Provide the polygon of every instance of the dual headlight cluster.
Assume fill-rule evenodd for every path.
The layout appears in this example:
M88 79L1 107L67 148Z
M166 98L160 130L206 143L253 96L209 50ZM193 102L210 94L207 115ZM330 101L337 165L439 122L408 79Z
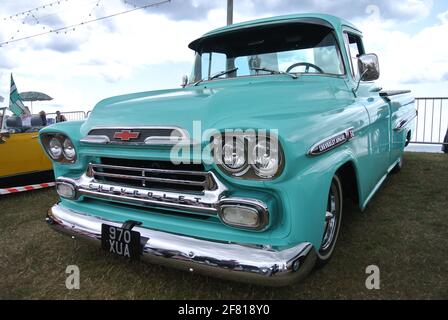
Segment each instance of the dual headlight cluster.
M77 157L75 148L71 140L66 136L62 134L43 134L41 138L44 147L48 155L55 161L65 163L74 163Z
M283 152L278 140L275 136L269 136L265 134L245 133L225 133L225 134L213 137L213 144L214 146L213 153L215 161L224 172L233 176L248 179L258 179L267 180L276 178L280 175L284 167Z

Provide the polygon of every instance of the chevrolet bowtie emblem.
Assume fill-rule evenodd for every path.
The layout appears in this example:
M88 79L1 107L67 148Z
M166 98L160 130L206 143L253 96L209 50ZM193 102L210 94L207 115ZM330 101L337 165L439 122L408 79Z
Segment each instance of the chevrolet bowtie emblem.
M115 138L113 139L119 139L122 141L129 141L132 139L136 139L140 136L140 132L133 132L130 130L124 130L116 132L115 132L113 137Z

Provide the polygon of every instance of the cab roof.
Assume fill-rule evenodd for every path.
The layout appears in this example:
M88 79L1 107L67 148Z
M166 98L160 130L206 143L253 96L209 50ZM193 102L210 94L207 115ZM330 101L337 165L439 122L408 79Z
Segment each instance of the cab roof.
M296 14L277 16L238 23L218 28L206 33L200 38L190 43L189 48L194 49L197 43L202 39L221 34L251 27L264 26L271 24L294 22L310 23L328 27L338 31L336 32L342 31L342 27L348 27L360 33L362 32L351 23L346 20L340 18L332 15L315 13L308 13L304 14Z

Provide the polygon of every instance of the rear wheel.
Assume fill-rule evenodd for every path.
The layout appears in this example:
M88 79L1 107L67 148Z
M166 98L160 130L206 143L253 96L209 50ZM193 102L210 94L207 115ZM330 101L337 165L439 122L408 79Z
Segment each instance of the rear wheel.
M317 257L316 267L320 267L326 264L331 259L338 237L342 219L343 197L342 185L339 177L336 174L333 178L328 195L327 207L324 224L325 224L324 232L321 245L318 252Z

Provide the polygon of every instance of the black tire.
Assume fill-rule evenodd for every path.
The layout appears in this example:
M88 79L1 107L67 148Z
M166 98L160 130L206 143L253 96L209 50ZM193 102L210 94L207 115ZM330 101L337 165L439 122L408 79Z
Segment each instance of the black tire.
M343 190L341 181L337 174L335 175L332 180L328 196L327 211L324 223L325 223L325 227L323 236L321 246L317 252L316 268L319 268L327 264L330 260L333 254L337 241L341 225L343 208Z

